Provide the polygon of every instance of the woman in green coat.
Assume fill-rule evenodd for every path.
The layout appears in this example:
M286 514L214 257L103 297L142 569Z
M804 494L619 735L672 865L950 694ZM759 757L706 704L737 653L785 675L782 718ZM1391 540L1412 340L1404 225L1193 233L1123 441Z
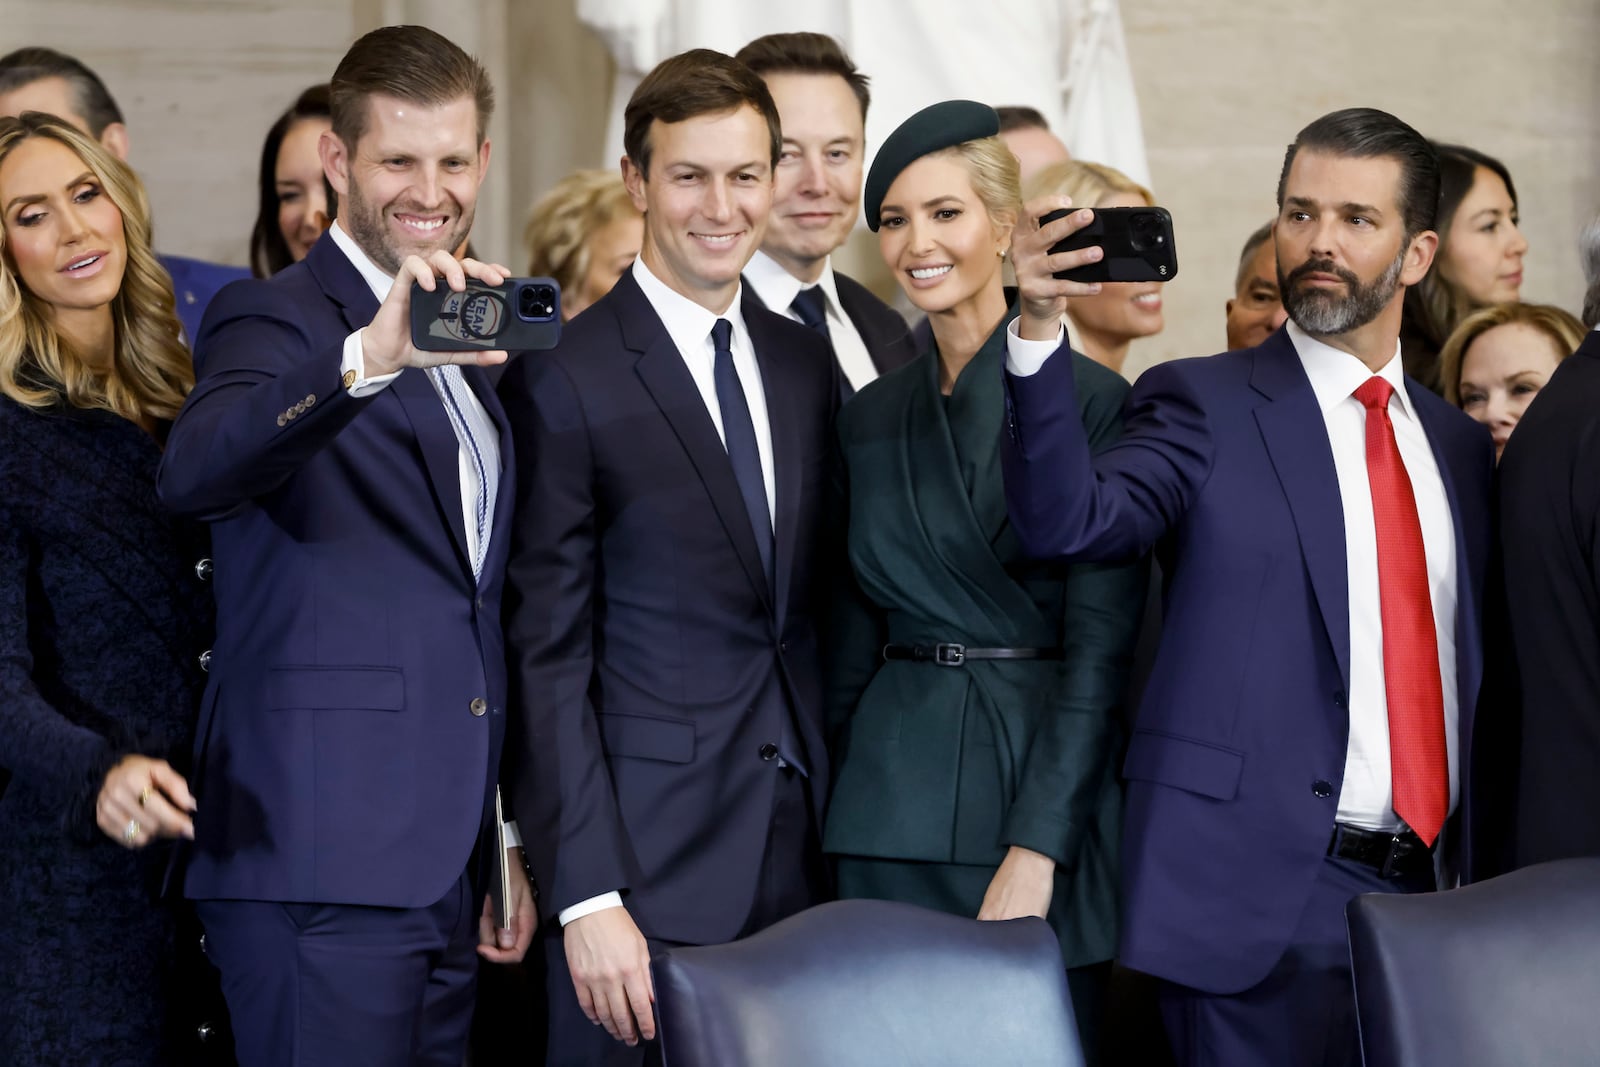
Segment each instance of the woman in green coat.
M835 775L823 845L835 860L840 896L899 900L985 920L1041 915L1058 934L1086 1052L1093 1056L1109 963L1115 951L1117 846L1120 821L1117 707L1144 598L1144 561L1092 566L1033 562L1024 557L1007 520L998 450L1005 410L1002 377L1009 313L1000 268L1021 208L1016 162L998 138L995 112L981 104L955 100L919 112L883 144L866 183L866 212L888 265L912 302L928 315L933 342L918 360L862 389L840 413L839 507L847 517L848 566L829 627L829 712ZM1102 445L1117 437L1127 385L1112 372L1074 353L1078 393L1091 441Z

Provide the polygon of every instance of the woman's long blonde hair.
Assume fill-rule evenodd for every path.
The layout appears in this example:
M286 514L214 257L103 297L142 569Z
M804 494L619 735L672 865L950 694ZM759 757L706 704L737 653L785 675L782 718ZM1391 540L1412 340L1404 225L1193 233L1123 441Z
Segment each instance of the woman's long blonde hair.
M114 353L111 373L96 373L54 328L52 308L23 285L0 224L0 393L25 406L46 409L64 401L75 407L105 409L132 420L175 417L194 382L192 362L181 337L171 279L152 252L150 210L142 185L131 169L87 135L55 116L27 111L20 117L0 118L0 166L19 145L32 138L50 138L67 146L86 164L121 215L127 255L123 278L111 308L114 322Z

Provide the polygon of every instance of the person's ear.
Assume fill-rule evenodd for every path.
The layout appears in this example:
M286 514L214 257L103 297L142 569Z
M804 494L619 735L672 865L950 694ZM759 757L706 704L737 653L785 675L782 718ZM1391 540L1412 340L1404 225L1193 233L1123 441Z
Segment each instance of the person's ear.
M119 122L114 122L107 125L102 131L99 137L100 144L121 161L126 163L128 158L129 144L127 130L124 124Z
M349 186L349 153L342 139L330 129L322 132L319 137L318 150L325 177L341 203L348 194Z
M1430 229L1413 236L1405 254L1404 264L1399 279L1402 284L1409 287L1418 283L1427 273L1432 264L1438 248L1438 234Z

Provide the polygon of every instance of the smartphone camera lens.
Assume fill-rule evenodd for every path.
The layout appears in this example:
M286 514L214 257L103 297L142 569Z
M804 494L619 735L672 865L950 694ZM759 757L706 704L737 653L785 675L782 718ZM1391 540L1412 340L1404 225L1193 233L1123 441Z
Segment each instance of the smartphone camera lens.
M520 318L527 321L547 321L555 316L556 292L552 286L545 284L530 284L520 288L517 294L517 310Z
M1133 215L1129 222L1129 241L1133 250L1143 252L1161 248L1166 242L1161 216L1153 212Z

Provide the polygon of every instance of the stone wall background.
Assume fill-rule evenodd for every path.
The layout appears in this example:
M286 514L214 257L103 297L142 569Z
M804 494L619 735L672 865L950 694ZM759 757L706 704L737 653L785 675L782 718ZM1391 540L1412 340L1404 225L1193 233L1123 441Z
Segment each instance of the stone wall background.
M1121 0L1156 192L1175 217L1182 272L1166 293L1167 331L1134 347L1129 373L1162 359L1211 352L1222 344L1222 312L1244 236L1270 216L1283 149L1302 125L1325 111L1358 103L1389 109L1432 136L1469 143L1505 160L1518 184L1524 228L1531 244L1523 296L1577 310L1583 289L1575 245L1578 228L1600 207L1600 67L1588 55L1600 34L1600 4L1592 0L1548 0L1516 5L1499 0L1351 0L1312 5L1242 0ZM305 86L327 78L351 39L379 24L412 21L430 24L485 60L499 91L492 162L473 239L484 252L515 267L525 261L519 237L528 204L571 168L615 164L599 158L611 69L607 53L575 17L575 0L0 0L0 50L37 42L75 53L102 74L128 116L135 163L150 188L162 250L244 264L261 139L276 114ZM841 267L884 286L873 239L862 231L840 257Z

